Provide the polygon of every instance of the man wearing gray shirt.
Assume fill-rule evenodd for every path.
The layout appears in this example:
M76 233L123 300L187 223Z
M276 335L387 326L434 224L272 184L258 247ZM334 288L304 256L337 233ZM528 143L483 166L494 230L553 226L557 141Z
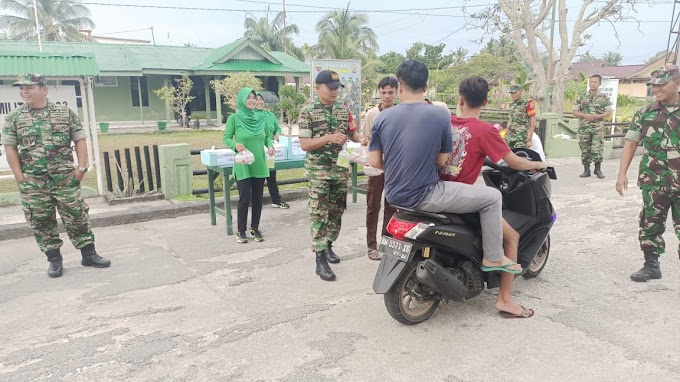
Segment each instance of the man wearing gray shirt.
M453 149L450 118L446 110L427 104L423 96L427 89L428 69L424 64L414 60L407 60L401 64L396 74L399 81L398 93L401 103L380 113L373 126L369 150L369 162L372 167L383 169L385 174L385 193L387 201L392 205L432 212L467 213L479 212L481 221L483 252L482 271L503 271L515 274L521 273L521 266L505 256L502 247L502 200L500 192L494 188L439 180L438 169L444 166Z

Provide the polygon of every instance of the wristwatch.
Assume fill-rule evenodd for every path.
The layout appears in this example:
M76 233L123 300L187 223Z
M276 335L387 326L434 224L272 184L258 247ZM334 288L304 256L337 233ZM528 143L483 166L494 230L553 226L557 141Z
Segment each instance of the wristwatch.
M77 167L77 170L83 173L84 174L88 172L88 167Z

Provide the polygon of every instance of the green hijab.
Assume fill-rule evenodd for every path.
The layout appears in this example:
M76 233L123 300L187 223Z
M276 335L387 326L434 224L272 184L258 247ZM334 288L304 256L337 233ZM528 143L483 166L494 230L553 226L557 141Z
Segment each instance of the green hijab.
M257 110L260 112L264 115L263 120L264 120L266 125L270 127L272 134L275 129L275 127L278 123L278 119L274 113L270 111L263 108L262 110ZM256 96L260 96L264 99L260 92L256 92Z
M254 89L250 88L241 88L237 95L237 111L234 116L239 124L239 126L252 135L257 135L261 134L265 126L265 121L264 114L256 109L248 109L246 106L246 101L251 93L254 93Z

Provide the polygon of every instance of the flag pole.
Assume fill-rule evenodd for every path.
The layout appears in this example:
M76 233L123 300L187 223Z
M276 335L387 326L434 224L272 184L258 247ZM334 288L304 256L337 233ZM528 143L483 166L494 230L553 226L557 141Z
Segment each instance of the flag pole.
M38 17L37 7L36 0L33 0L34 9L34 13L36 28L38 39L39 49L41 53L43 51L41 37L39 22Z

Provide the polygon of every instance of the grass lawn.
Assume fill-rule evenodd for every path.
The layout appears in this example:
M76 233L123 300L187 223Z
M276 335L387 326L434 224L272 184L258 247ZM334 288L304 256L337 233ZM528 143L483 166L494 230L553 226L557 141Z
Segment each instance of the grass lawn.
M149 146L158 145L178 143L187 143L193 149L220 148L225 148L222 131L202 130L202 131L138 133L130 134L98 134L101 159L103 163L103 153L108 151L110 153L113 182L115 190L117 183L115 169L116 164L113 158L113 153L116 149L120 150L124 168L125 160L123 150L128 147L134 157L134 148L139 146L143 156L143 146ZM305 178L303 169L278 170L277 175L278 180ZM0 181L0 193L18 191L16 183L12 180ZM207 175L194 176L193 183L193 189L207 188ZM82 185L97 189L96 172L87 173ZM193 158L193 169L203 169L206 167L200 163L200 157L196 154ZM306 183L279 186L283 190L306 187ZM207 194L195 197L185 196L179 200L193 200L199 198L207 198ZM135 184L137 184L137 172L134 158L132 162ZM237 191L232 189L232 195L236 195ZM103 180L106 189L106 180L104 175ZM154 185L156 185L155 173L154 178Z

